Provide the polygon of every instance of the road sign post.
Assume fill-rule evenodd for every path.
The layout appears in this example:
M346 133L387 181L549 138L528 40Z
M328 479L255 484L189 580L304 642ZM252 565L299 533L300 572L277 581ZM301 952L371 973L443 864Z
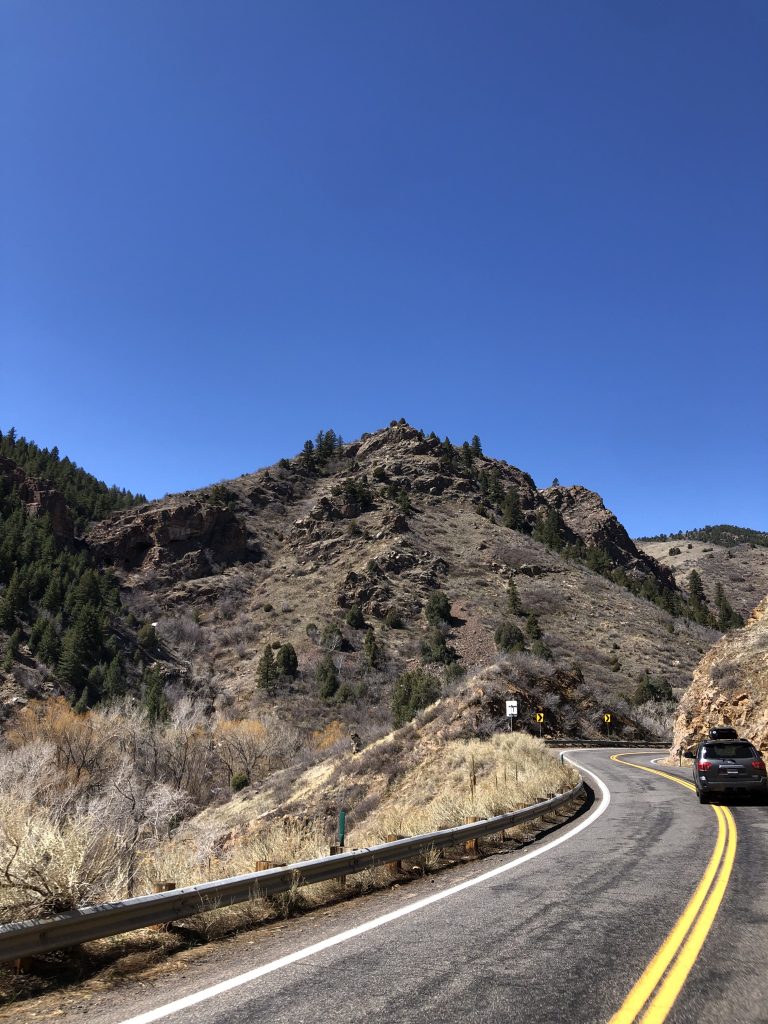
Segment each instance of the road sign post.
M518 715L518 702L517 698L507 699L505 703L506 707L506 716L509 722L509 729L512 733L514 722Z
M539 726L539 732L540 738L542 735L543 725L545 721L545 712L542 710L538 710L535 714L535 721Z
M612 712L605 712L603 715L603 720L606 727L607 735L610 739L610 728L612 720Z

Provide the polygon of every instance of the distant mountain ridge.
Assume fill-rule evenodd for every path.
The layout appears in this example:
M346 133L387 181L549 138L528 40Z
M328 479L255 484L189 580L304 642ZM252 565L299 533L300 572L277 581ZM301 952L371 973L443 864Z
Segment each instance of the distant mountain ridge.
M752 544L768 548L768 532L731 525L722 524L706 526L701 528L674 533L635 538L639 544L679 540L696 540L725 547L731 547L741 544Z

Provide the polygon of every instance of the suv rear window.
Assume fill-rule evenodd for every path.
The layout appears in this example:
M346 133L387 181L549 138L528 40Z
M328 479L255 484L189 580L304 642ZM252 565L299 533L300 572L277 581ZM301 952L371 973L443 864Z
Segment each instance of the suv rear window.
M748 743L731 741L720 741L716 743L709 743L702 750L701 754L702 758L718 759L723 758L753 758L755 755L752 747Z

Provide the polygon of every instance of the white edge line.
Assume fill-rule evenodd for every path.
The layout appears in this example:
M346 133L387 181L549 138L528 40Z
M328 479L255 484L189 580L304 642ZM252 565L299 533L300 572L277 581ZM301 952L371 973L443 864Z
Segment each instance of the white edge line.
M600 778L592 772L577 765L581 771L596 781L602 800L586 819L566 833L525 854L514 860L452 887L414 902L254 969L157 1008L124 1020L119 1024L149 1024L248 983L339 944L364 934L509 871L555 848L580 833L600 817L607 809L610 803L610 791ZM564 751L563 756L572 752Z

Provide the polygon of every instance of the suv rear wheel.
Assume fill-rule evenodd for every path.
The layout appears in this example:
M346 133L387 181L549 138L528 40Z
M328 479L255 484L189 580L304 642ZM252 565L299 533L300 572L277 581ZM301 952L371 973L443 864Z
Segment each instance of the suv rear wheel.
M707 804L711 801L709 795L699 791L697 795L698 795L698 799L700 804Z

